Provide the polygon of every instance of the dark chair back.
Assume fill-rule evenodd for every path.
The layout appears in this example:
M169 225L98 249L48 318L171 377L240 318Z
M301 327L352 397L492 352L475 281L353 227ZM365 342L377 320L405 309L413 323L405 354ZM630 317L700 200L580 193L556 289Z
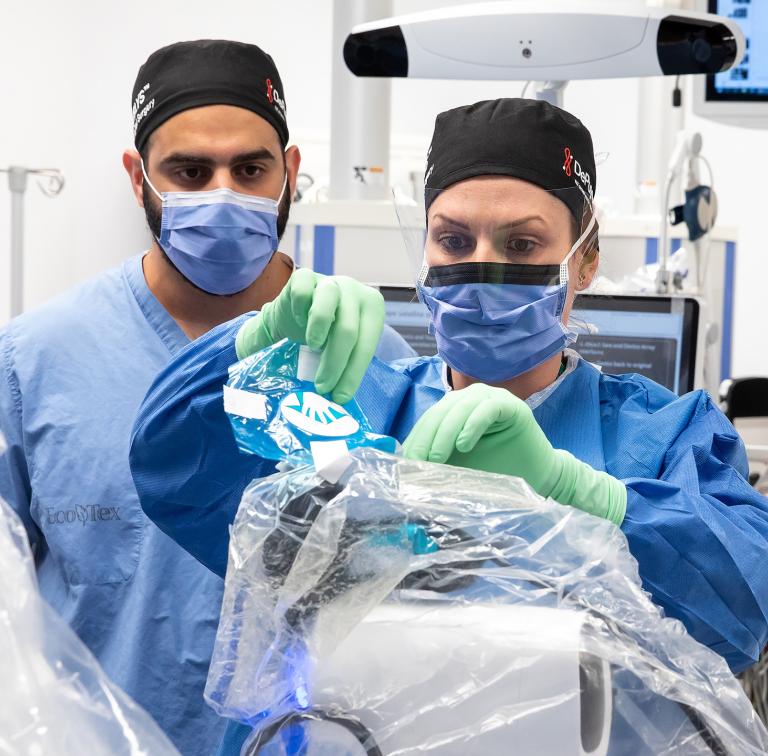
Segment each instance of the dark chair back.
M725 414L731 422L740 417L768 417L768 377L754 377L748 378L734 379L728 389L725 398Z

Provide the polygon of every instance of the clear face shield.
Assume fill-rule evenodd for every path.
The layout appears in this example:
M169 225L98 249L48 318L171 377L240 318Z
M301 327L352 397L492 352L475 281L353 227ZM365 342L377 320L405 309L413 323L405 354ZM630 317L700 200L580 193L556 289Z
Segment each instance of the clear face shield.
M584 287L597 261L597 223L594 208L585 191L577 187L548 191L526 181L500 176L471 178L443 190L425 189L425 207L398 203L397 212L406 249L411 262L419 298L429 310L430 330L434 335L440 356L454 370L487 383L502 383L535 367L574 342L577 333L565 323L575 291Z

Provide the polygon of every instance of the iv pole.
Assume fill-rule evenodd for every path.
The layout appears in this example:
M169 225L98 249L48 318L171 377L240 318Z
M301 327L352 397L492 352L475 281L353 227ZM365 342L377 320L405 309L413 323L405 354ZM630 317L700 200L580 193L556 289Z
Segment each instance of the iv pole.
M8 184L11 194L11 252L10 261L11 279L10 294L11 318L21 314L23 307L24 261L23 245L24 239L24 199L29 175L37 176L48 181L37 180L38 186L47 197L56 197L64 189L65 180L63 174L57 169L32 169L19 166L11 166L7 168L0 168L0 173L8 173Z

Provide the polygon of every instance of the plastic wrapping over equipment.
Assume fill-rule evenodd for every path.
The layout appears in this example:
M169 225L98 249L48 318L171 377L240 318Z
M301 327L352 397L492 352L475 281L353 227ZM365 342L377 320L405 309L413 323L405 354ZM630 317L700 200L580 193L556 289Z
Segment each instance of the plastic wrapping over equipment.
M305 466L254 482L246 489L232 530L225 596L205 697L219 713L253 726L243 754L316 754L386 756L406 754L526 754L566 756L633 754L762 754L768 750L768 735L723 659L688 636L680 622L664 618L642 588L622 531L608 522L537 497L520 479L401 459L370 449L355 449L345 474L333 485Z
M0 753L4 756L123 756L178 756L178 752L152 719L125 694L108 680L96 661L75 634L38 594L33 559L24 527L9 506L0 497L0 666L3 682L0 698ZM0 455L4 445L0 433Z

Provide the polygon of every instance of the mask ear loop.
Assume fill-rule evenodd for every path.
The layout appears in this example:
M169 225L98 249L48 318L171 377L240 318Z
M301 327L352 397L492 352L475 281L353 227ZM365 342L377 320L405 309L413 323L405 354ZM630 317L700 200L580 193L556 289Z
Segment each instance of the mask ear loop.
M575 253L589 237L596 224L596 213L593 212L589 223L586 229L574 244L560 265L560 286L567 286L569 281L568 268L568 263Z
M422 264L417 277L417 281L418 285L422 285L425 283L427 275L428 275L429 267L426 260L426 250L423 259Z
M164 205L164 199L162 195L158 192L150 180L148 176L143 162L143 158L140 159L143 177L151 189ZM160 238L153 234L153 237L160 246ZM162 230L161 233L162 236Z
M288 174L286 169L284 180L282 187L281 192L277 201L278 208L283 199L286 190L287 184Z
M141 165L143 176L145 180L151 189L160 200L163 201L163 197L161 193L158 192L150 180L145 169L142 157L141 161Z
M586 229L572 247L560 266L560 281L561 287L567 288L569 280L568 263L575 253L590 236L596 224L597 218L596 214L593 210L590 221ZM582 326L583 330L587 333L592 333L592 326L584 321L580 323L574 320L573 322L576 327ZM573 317L572 315L565 327L575 334L579 332L573 328L571 324Z
M418 299L426 306L426 303L423 298L421 290L425 283L429 270L426 258L426 251L428 228L428 223L427 221L424 232L424 247L422 253L422 263L416 279L416 290ZM399 217L399 213L397 213L397 204L396 207L396 214L398 214L398 220L400 223L402 228L403 224Z

